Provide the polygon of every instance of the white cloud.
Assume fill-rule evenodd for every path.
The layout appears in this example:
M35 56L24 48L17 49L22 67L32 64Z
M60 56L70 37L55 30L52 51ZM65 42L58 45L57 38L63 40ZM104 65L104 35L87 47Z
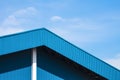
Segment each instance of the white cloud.
M27 29L26 26L30 26L30 23L32 23L33 19L36 15L37 11L34 7L26 7L28 8L21 9L14 12L12 12L14 13L10 15L5 19L4 20L0 26L0 35L2 36L3 35L10 34L23 31L23 30ZM29 25L26 25L27 24Z
M50 20L52 21L56 21L54 22L59 21L64 21L64 19L62 17L58 16L53 16L53 18L52 16Z
M53 27L48 27L48 29L49 29L57 34L61 36L65 39L68 40L73 43L77 45L83 44L87 43L86 44L91 42L95 42L101 40L101 32L99 31L102 31L102 28L99 27L99 25L93 23L91 20L79 18L63 18L59 16L53 16L51 19L51 26ZM58 22L53 22L53 21L57 21Z
M18 16L29 16L33 15L37 13L37 9L33 7L28 7L24 9L21 9L13 13L13 15L17 17Z
M120 54L116 55L114 58L108 59L105 60L106 62L119 69L120 71Z
M80 47L83 47L84 45L88 45L90 44L93 48L93 44L94 46L96 43L98 48L98 45L104 42L105 43L106 39L107 41L108 43L108 39L107 38L111 37L109 38L111 38L112 35L111 35L114 27L112 28L109 27L109 25L107 25L100 23L97 21L89 19L83 18L85 19L81 18L63 18L59 16L58 17L59 22L53 22L51 20L51 26L53 26L49 28L49 29L62 37L72 43ZM115 57L113 57L115 58L104 60L108 63L119 69L120 69L120 54ZM91 51L89 48L88 50L92 52L93 52L93 50L95 51L95 48L93 49L91 47ZM100 46L98 50L102 47ZM106 47L105 45L104 49ZM54 17L53 20L54 21ZM102 45L104 46L104 44ZM97 47L96 49L97 51ZM56 21L56 18L55 19Z
M19 23L15 16L13 15L8 16L4 21L3 20L2 27L6 27L15 26L19 25Z

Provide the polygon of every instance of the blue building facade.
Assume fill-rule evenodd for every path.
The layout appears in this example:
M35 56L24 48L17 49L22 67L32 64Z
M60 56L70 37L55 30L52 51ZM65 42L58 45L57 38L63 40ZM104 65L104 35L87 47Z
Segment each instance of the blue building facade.
M40 29L38 29L21 33L11 35L0 37L0 80L120 80L120 71L108 64L90 54L83 50L79 48L65 40L51 32L46 29L42 28ZM35 61L34 63L34 56L33 58L34 51L33 53L34 48L36 50L35 52L36 56ZM36 65L36 69L33 70L33 66L35 67Z

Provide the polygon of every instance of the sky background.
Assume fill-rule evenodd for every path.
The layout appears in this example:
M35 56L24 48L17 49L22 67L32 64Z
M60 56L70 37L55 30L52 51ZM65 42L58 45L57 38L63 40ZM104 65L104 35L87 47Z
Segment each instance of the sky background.
M0 0L0 36L11 34L15 33L44 27L55 33L60 36L66 40L79 47L93 55L97 57L114 66L120 70L120 0Z

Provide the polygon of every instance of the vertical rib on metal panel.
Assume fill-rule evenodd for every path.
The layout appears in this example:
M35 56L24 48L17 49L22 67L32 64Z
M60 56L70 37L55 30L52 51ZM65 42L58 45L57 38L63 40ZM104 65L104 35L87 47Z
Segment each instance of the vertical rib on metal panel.
M22 33L18 35L9 36L0 38L0 55L6 54L9 53L18 51L26 49L31 48L38 46L41 46L43 42L43 34L44 30L40 29L42 30L38 30L31 32Z

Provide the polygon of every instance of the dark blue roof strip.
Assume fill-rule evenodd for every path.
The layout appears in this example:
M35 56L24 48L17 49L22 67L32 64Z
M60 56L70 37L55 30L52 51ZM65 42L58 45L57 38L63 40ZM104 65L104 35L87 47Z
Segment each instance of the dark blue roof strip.
M17 51L26 49L35 47L43 45L45 45L50 48L65 56L81 65L85 67L102 76L108 79L113 80L119 80L120 78L120 71L114 68L102 61L86 52L75 46L61 38L49 31L43 28L41 29L39 29L26 32L13 35L6 36L4 37L0 37L0 55L6 54Z

